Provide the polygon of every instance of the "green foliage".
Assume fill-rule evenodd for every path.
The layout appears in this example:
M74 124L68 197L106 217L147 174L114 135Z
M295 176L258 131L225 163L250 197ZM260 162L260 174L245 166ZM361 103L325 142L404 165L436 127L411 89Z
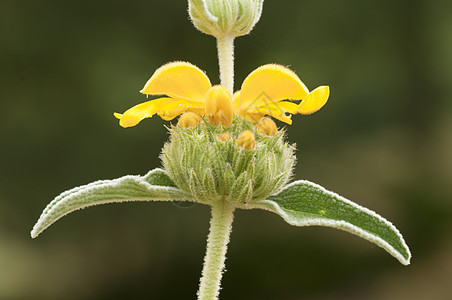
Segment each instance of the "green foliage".
M62 217L76 210L82 209L86 207L102 204L135 201L159 201L182 200L190 198L181 191L174 187L171 181L163 170L159 169L154 169L144 176L126 176L112 180L101 180L63 192L51 202L46 207L32 230L31 235L34 239L45 229Z
M411 254L400 232L388 221L374 212L366 208L360 206L332 192L326 190L322 187L308 181L296 181L286 187L276 195L270 197L266 200L253 203L250 208L261 208L272 211L285 219L289 224L297 226L314 226L312 225L332 227L350 232L374 243L383 248L405 265L410 263Z

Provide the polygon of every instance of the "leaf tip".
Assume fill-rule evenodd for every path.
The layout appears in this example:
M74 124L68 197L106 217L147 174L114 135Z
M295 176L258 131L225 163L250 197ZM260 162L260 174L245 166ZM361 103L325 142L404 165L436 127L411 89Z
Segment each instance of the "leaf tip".
M32 239L34 239L39 235L39 231L38 233L37 230L36 231L34 227L33 229L30 233Z
M406 247L407 255L406 257L403 257L398 260L405 266L407 266L411 264L411 258L412 256L410 251L408 247Z

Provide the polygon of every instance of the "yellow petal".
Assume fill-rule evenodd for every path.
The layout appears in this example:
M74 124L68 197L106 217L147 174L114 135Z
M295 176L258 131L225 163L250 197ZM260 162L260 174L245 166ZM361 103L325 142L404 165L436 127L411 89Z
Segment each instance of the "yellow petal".
M186 111L192 111L201 115L203 115L204 110L203 103L199 106L195 106L190 103L186 101L180 100L175 100L171 98L161 98L145 102L132 107L122 114L115 113L115 117L120 118L120 125L125 128L134 126L138 124L143 119L152 117L154 114L158 113L161 118L165 120L171 120Z
M247 111L249 113L260 113L264 115L268 115L277 119L290 125L292 124L291 115L287 116L286 113L287 112L286 108L290 109L291 111L298 107L295 103L285 102L278 102L274 103L268 103L265 105L258 107L251 107L253 108Z
M125 128L134 126L138 124L143 119L152 117L156 112L157 108L166 103L170 102L175 100L168 98L160 98L153 100L149 101L136 105L129 109L121 115L122 114L115 113L116 118L120 119L119 125Z
M183 106L179 106L181 107L176 107L170 110L161 110L157 111L157 113L163 120L168 121L169 121L175 118L185 112L188 111L187 107Z
M309 93L305 99L300 103L298 107L297 112L301 114L310 114L315 112L321 108L325 105L328 99L330 93L329 86L320 86L315 89Z
M288 116L284 114L278 113L273 113L271 112L267 114L272 117L290 125L292 125L291 115Z
M298 108L298 104L291 102L286 101L283 101L275 103L280 109L292 114L296 113L296 112Z
M194 105L190 102L182 100L174 100L170 102L164 103L156 108L156 112L163 120L169 121L173 119L181 114L185 112L189 112L190 111L202 116L204 115L204 104L202 103L198 105Z
M211 86L209 79L204 72L197 67L187 62L171 62L157 69L150 79L147 82L144 87L140 92L149 95L167 95L172 98L182 100L197 102L202 102L205 95Z
M265 116L265 113L252 113L244 111L239 114L239 115L239 116L248 120L254 123L257 123L261 118Z
M283 66L274 64L268 64L258 68L248 75L242 84L240 96L240 103L241 109L248 109L250 106L255 105L260 106L266 103L279 101L287 99L300 100L304 98L308 95L309 91L294 72Z

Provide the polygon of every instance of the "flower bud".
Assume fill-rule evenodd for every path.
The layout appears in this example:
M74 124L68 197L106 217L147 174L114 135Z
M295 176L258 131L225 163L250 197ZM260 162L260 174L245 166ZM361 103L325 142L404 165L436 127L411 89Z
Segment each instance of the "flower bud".
M229 133L228 132L224 132L222 133L218 136L218 140L222 142L224 142L230 140L231 137Z
M261 119L256 126L256 130L263 135L271 136L275 136L277 131L277 127L274 121L271 119L267 117L265 117Z
M198 114L191 112L186 112L179 118L178 123L177 125L182 128L192 128L197 126L201 120L201 116L198 115Z
M205 103L205 112L208 117L209 122L213 125L222 125L227 127L232 124L233 115L232 98L231 94L227 88L220 85L215 86L211 87L206 96Z
M196 28L202 32L220 38L226 35L240 36L248 34L259 20L262 12L263 0L189 0L189 14L192 21Z
M239 136L237 140L237 145L247 150L251 150L254 149L255 145L255 138L253 132L249 130L245 130L247 131L243 131Z

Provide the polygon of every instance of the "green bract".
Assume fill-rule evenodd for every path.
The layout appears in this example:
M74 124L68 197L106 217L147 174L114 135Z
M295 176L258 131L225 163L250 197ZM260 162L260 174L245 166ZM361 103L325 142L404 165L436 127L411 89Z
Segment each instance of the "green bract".
M249 130L254 131L255 125L248 121L236 117L230 127L218 126L213 126L207 121L202 122L194 128L186 129L175 126L170 128L170 141L165 145L161 156L164 168L178 188L191 195L199 202L206 203L223 200L234 203L247 203L264 199L280 190L290 179L295 161L294 146L284 142L284 131L279 131L276 136L264 136L255 131L255 147L251 150L247 150L237 145L237 138L242 131ZM231 137L225 141L220 141L219 135L225 132Z

